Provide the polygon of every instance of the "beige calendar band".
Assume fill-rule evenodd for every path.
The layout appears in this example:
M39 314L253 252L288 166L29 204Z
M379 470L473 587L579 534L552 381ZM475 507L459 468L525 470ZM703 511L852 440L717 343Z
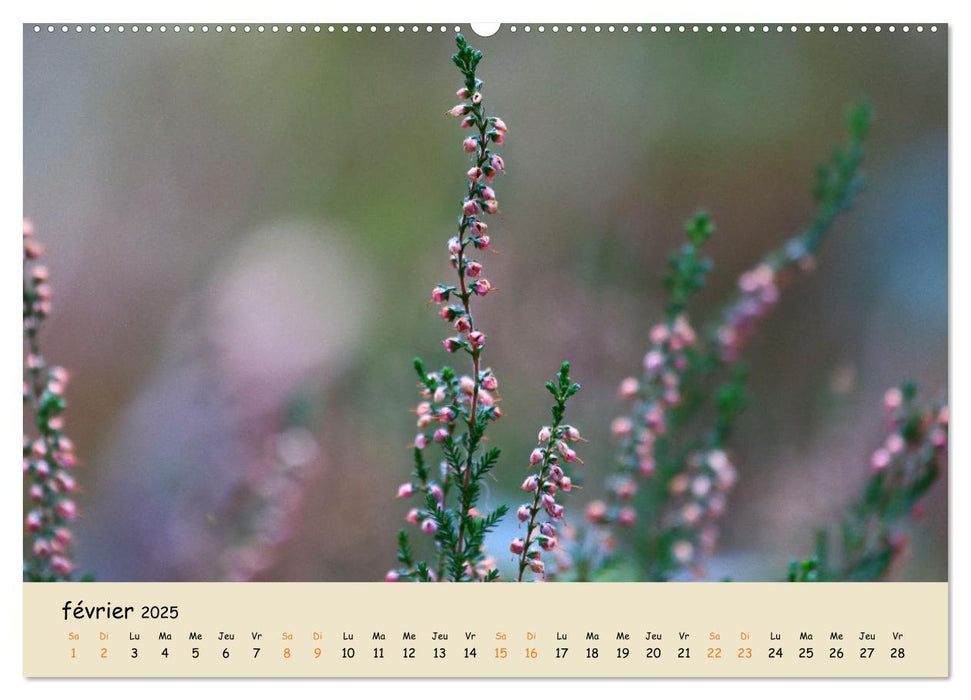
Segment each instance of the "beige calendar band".
M24 675L33 677L298 676L540 677L855 676L942 677L948 674L948 583L611 583L587 584L221 583L24 583Z

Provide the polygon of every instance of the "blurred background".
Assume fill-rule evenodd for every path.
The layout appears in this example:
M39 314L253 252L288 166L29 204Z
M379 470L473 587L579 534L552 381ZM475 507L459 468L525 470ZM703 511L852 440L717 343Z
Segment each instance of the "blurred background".
M82 459L78 564L101 580L378 580L394 563L395 535L408 506L393 497L410 470L416 354L434 368L447 361L440 342L448 329L427 302L432 285L452 278L444 243L453 233L468 165L456 120L444 117L461 82L451 60L454 32L434 32L264 33L24 33L24 209L49 252L55 308L41 338L45 355L72 370L67 427ZM600 494L613 449L608 434L619 379L638 372L650 328L664 309L661 278L688 216L704 206L718 227L708 247L716 268L692 309L695 320L711 318L744 270L810 220L813 167L845 138L845 105L865 95L877 117L866 147L867 188L854 211L840 219L822 251L816 273L791 287L748 351L753 399L732 444L740 474L709 575L744 580L780 580L790 557L812 553L812 528L834 522L865 479L869 454L884 438L880 400L885 388L913 377L928 400L947 387L947 268L948 87L946 33L760 34L512 33L505 26L494 37L478 38L487 109L509 124L505 176L496 180L502 215L489 223L497 255L484 255L487 276L500 291L478 304L477 319L490 336L485 356L500 378L504 417L490 433L505 454L485 501L516 505L526 457L549 410L543 383L567 357L584 389L569 411L586 436L584 490L568 499L568 512ZM947 579L947 491L943 479L931 494L901 579ZM492 548L504 560L516 520L509 518Z

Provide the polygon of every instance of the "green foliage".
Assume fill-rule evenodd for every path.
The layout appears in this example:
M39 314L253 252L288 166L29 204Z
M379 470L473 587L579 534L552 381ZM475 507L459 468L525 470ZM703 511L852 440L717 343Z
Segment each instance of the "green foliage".
M714 231L714 225L706 212L698 212L685 226L685 231L688 241L677 254L669 257L669 271L663 283L669 295L668 314L672 319L684 310L690 297L704 286L707 275L712 266L710 259L700 257L700 250L704 243L710 238Z

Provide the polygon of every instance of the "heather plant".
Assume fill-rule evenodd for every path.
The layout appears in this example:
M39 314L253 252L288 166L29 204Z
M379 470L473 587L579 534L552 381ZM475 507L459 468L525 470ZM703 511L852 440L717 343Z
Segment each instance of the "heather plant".
M748 370L740 361L742 352L763 318L779 303L782 291L800 274L814 270L815 256L839 214L850 208L862 186L862 145L872 119L870 105L862 103L849 110L849 141L817 168L814 192L816 213L805 229L740 276L737 291L704 333L696 332L689 315L691 297L704 286L712 262L702 255L702 247L715 231L708 214L699 212L686 226L687 243L671 257L665 283L668 299L665 319L651 328L641 376L623 379L618 392L628 409L611 423L611 434L620 444L615 467L607 479L607 498L589 503L585 513L592 530L577 534L573 548L573 570L561 575L581 579L618 577L665 581L690 566L695 576L703 575L702 558L714 550L718 537L717 521L726 511L727 496L738 476L726 445L736 422L749 400L745 384Z
M420 359L415 360L421 400L416 409L419 432L414 440L412 480L399 486L398 496L405 499L419 494L424 502L409 511L405 519L433 540L434 558L429 562L415 557L407 531L399 532L398 560L401 566L388 572L385 580L450 581L494 581L500 576L494 560L484 552L484 540L508 510L504 504L485 514L478 509L484 479L498 463L500 448L482 449L488 425L503 415L497 402L498 379L482 358L487 336L474 320L473 304L494 290L483 274L483 265L472 255L491 248L485 216L498 212L497 196L492 186L495 176L505 168L504 160L492 147L504 144L508 128L501 118L486 114L482 95L483 81L475 74L482 55L459 34L456 39L458 51L452 58L465 80L456 94L461 101L446 113L461 120L459 126L473 132L462 141L462 150L470 155L472 166L466 173L467 183L456 234L446 242L450 263L457 276L454 282L435 285L430 300L440 306L440 315L456 332L442 342L447 353L467 355L471 373L462 374L448 366L429 373ZM563 380L569 384L568 365L564 365L553 389L561 417L566 394L576 393L572 384L561 390ZM440 446L443 459L436 470L427 463L426 453L431 445ZM530 559L533 572L541 572L542 562L524 545L523 556ZM550 511L563 512L550 493L556 487L549 483L547 493ZM544 466L552 468L552 460L545 459ZM564 454L576 454L566 446Z
M32 435L25 432L23 443L23 470L29 508L25 520L27 537L23 567L25 581L69 581L76 567L69 553L73 538L70 523L77 517L77 507L72 497L77 485L71 472L77 463L72 442L64 432L65 391L69 379L68 372L61 366L49 366L40 349L39 334L43 323L50 314L52 293L48 268L38 262L45 248L35 240L33 224L25 219L23 225L24 277L23 327L25 352L23 394L25 411L32 420Z
M532 502L521 505L517 511L517 519L525 525L525 536L511 541L510 551L518 557L518 581L522 581L528 568L533 574L544 575L546 568L541 551L551 552L557 548L557 534L556 523L564 519L564 506L556 501L557 491L568 492L576 488L570 475L564 470L568 464L582 462L570 444L583 440L577 428L563 422L567 400L579 391L580 386L572 381L569 374L570 364L564 361L555 380L547 383L546 387L554 399L551 425L542 427L537 436L538 446L530 453L529 464L539 469L536 473L529 475L520 488L533 496ZM540 523L539 518L545 511L545 521Z
M883 444L872 453L869 462L869 474L857 499L851 503L835 537L826 529L817 530L815 554L811 558L791 561L788 581L873 581L888 577L903 558L908 547L908 538L902 527L908 520L919 518L922 512L921 500L947 463L949 409L946 403L937 401L921 408L916 399L916 386L909 382L888 390L884 396L883 407L888 434ZM837 539L837 546L833 548L832 539Z

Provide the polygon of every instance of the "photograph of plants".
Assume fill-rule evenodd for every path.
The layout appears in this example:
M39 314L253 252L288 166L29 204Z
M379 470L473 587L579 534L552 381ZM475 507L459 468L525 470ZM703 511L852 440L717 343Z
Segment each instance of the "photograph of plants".
M24 26L24 580L508 582L589 581L943 581L948 577L948 73L946 32L719 26L684 32L635 25L505 26L488 38L454 25L225 25L139 25L139 31L42 31Z

